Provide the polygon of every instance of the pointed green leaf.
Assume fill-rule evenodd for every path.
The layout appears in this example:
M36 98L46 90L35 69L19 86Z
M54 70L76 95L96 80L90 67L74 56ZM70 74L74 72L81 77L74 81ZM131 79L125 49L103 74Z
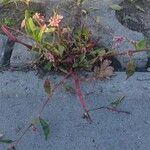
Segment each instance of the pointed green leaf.
M45 72L46 71L50 71L51 70L53 66L52 63L49 62L45 64L44 67Z
M145 37L144 39L143 39L135 44L135 48L137 51L142 50L145 48L146 48L147 40Z
M135 72L135 62L132 60L130 60L127 65L126 71L127 77L127 79L132 76Z
M35 25L31 17L28 19L28 23L30 28L32 32L36 29Z
M13 141L9 139L0 139L0 143L10 144L14 142L15 141Z
M81 63L83 63L83 62L86 58L85 54L81 54L79 57L79 63L78 61L79 65Z
M48 138L48 136L50 132L50 129L48 123L46 121L39 117L40 123L42 127L44 133L45 139L46 141Z
M122 102L125 97L126 96L121 96L123 97L120 97L114 100L110 105L115 108Z
M41 29L36 29L35 31L34 29L32 36L35 41L40 42L41 42L42 33L41 35L40 30Z
M63 88L64 88L66 92L71 92L69 93L75 94L75 89L70 85L66 83L67 84L63 84Z
M86 0L76 0L76 4L79 5L80 5Z
M65 50L65 47L62 45L58 45L59 55L62 57Z
M112 10L119 11L123 9L123 7L119 5L115 4L111 5L110 6L110 7Z
M28 10L26 10L25 13L25 29L27 33L28 34L32 36L33 32L34 32L35 29L36 31L36 27L34 23L32 17L31 19L30 14Z
M51 95L51 87L50 83L48 79L46 79L44 83L44 88L45 92L49 95Z
M25 10L25 19L27 19L31 17L31 15L29 11L27 10Z

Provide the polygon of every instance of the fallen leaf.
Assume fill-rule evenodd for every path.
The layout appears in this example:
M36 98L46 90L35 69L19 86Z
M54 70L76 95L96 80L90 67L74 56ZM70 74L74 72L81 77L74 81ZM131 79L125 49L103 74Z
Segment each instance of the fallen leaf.
M102 66L98 67L96 66L94 69L95 74L96 72L96 77L101 79L106 78L108 78L112 76L113 74L114 68L111 66L110 66L112 62L109 60L104 60L101 65Z
M51 87L50 82L47 78L44 83L44 88L45 92L49 95L51 95Z
M21 28L23 29L25 26L25 18L21 23Z

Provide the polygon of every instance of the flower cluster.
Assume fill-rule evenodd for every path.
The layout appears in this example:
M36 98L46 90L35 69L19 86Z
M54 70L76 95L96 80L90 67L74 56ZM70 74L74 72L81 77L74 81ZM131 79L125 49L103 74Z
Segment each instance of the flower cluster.
M114 36L113 38L113 42L112 49L114 49L120 46L120 45L124 40L125 42L125 37L121 36Z
M40 26L44 26L45 24L45 20L44 16L43 16L39 13L35 13L33 17L33 18Z
M49 52L45 54L46 59L50 62L55 62L55 59L53 54Z
M48 29L48 26L55 27L59 27L59 25L61 21L63 18L63 16L56 14L52 17L49 19L49 24L46 24L45 19L46 18L39 13L35 13L33 16L33 18L38 24L42 29L45 33Z
M59 15L54 15L54 16L50 18L49 22L50 26L54 27L58 27L60 23L63 18L63 16Z

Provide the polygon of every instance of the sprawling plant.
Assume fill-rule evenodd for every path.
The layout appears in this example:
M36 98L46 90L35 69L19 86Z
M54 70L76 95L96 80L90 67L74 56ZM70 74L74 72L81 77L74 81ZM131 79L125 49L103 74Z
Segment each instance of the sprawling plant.
M124 99L124 96L117 99L107 106L104 106L90 110L87 107L82 93L80 87L80 82L84 80L99 79L103 79L112 76L114 68L111 66L111 62L108 58L125 55L129 56L130 59L127 65L127 78L134 74L135 69L135 65L132 59L133 54L138 52L150 50L145 48L146 44L146 39L137 42L133 41L121 36L114 36L113 41L112 49L109 51L103 48L97 47L97 40L93 39L90 31L86 25L82 21L82 12L81 5L85 0L75 0L76 6L79 11L76 18L81 23L74 23L74 26L70 25L63 25L63 15L59 14L58 9L55 9L52 16L47 21L42 14L38 13L32 15L29 10L25 10L25 17L22 22L21 27L25 29L26 36L30 38L34 41L34 45L29 45L19 40L9 31L9 27L2 25L1 28L4 33L8 36L10 40L21 44L27 47L31 51L35 51L38 55L37 61L34 65L44 70L49 71L53 70L58 71L65 73L65 78L57 84L52 88L50 84L49 80L45 80L44 85L45 92L48 94L48 98L42 106L38 113L25 130L22 135L18 139L14 141L6 139L0 139L0 142L7 143L14 143L8 150L14 150L16 146L22 138L25 133L31 128L35 131L37 130L35 126L38 122L41 125L44 132L45 138L47 140L50 131L48 123L40 117L52 96L54 91L57 90L60 85L64 84L66 80L70 75L73 80L75 88L75 92L77 95L84 112L83 118L87 119L88 122L93 122L88 112L100 109L104 109L121 113L130 114L129 112L123 111L116 108L120 102ZM94 70L95 75L87 79L78 77L76 73L77 69ZM121 45L123 41L127 41L132 44L133 44L134 48L133 50L129 50L119 53L114 49ZM4 0L4 2L9 2L12 0ZM24 1L28 4L29 0ZM81 18L79 20L79 13Z
M55 10L53 16L46 23L44 16L38 13L34 14L32 17L28 11L26 11L24 20L22 23L22 27L25 27L26 32L28 36L29 36L35 41L35 45L31 48L39 54L39 58L38 64L42 66L45 69L50 71L51 70L60 70L66 73L70 70L76 69L79 68L90 69L93 67L93 63L92 63L96 57L101 55L105 53L106 51L97 47L96 46L96 42L91 38L91 34L87 27L83 24L80 25L80 27L75 28L68 26L61 26L61 21L63 20L63 16L59 15Z

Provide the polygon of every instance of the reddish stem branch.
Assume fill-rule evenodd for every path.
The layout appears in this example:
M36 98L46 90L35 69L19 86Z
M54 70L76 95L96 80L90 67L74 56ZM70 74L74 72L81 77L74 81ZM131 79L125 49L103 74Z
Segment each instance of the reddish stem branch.
M123 52L118 52L114 50L115 51L111 51L106 53L102 55L103 54L98 55L97 57L92 60L91 64L92 64L96 63L99 59L100 58L107 59L105 58L110 58L114 57L128 55L126 56L131 56L136 53L143 52L145 52L150 51L150 48L146 48L144 49L136 51L138 50L127 50Z
M90 122L91 124L92 120L88 112L88 110L86 106L85 99L84 101L83 95L81 91L80 85L80 81L78 77L75 72L73 72L71 73L72 77L72 78L74 82L75 86L76 94L78 97L80 101L81 105L83 108L85 113L84 114L83 118L84 118L89 122Z
M31 123L28 127L27 125L27 127L22 134L15 142L15 144L11 147L14 147L15 148L19 143L22 139L23 137L28 131L32 125Z
M57 83L51 91L51 93L54 93L56 89L57 90L59 86L60 88L60 85L62 85L70 75L71 74L67 74L65 78L62 79L64 80L61 80L58 84ZM41 115L49 101L51 100L52 95L50 95L46 101L45 101L38 114L38 116L42 116Z
M23 45L29 49L32 49L32 46L25 43L19 40L8 30L7 26L2 25L1 28L1 29L7 36L11 41L22 44Z
M98 110L105 109L111 111L117 112L118 113L131 114L130 112L121 110L117 110L116 108L108 106L103 106L101 107L88 110L88 112L97 111Z
M11 147L16 147L22 139L23 137L27 132L33 124L32 123L28 126L27 127L22 134L15 142L15 144ZM40 110L37 116L38 117L42 116L41 115L48 103L51 99L51 96L53 95L49 96L47 100L45 101ZM62 85L65 81L70 75L71 74L67 74L67 76L57 84L56 84L52 90L52 94L55 90L59 89L57 88L60 87L60 85Z

